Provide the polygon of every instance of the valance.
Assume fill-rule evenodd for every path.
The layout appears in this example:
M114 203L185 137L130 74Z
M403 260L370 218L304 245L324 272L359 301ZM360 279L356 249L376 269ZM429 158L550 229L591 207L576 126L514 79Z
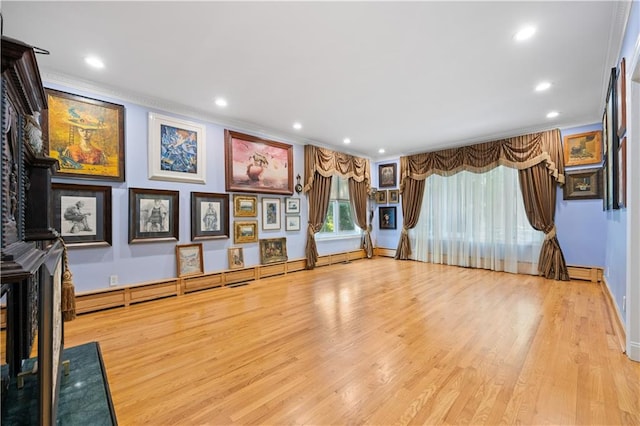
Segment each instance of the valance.
M467 146L407 156L400 159L401 185L401 192L404 188L405 179L423 180L433 174L449 176L462 171L481 173L501 165L520 170L526 169L540 163L544 162L549 173L558 183L564 183L564 164L560 133L558 129L541 132Z
M357 182L370 182L370 168L369 161L363 158L352 156L352 155L310 145L305 145L305 182L304 191L307 192L312 188L314 179L315 172L318 172L321 176L330 177L337 174L346 178L352 179Z

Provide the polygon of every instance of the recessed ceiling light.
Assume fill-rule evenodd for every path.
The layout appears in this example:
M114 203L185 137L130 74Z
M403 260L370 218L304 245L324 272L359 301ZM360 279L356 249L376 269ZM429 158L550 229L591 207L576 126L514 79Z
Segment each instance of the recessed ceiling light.
M514 36L514 40L518 41L522 41L526 40L530 38L535 34L536 30L536 28L532 26L526 26L517 32Z
M228 105L227 101L223 98L216 98L215 100L215 104L220 107L225 107Z
M351 142L350 138L345 138L344 140L343 138L343 143L346 144L350 144Z
M297 122L296 121L293 125L293 128L297 130L300 130L302 127L301 123Z
M385 153L385 149L384 148L380 148L378 151L378 153L383 154Z
M548 118L555 118L559 116L559 112L555 111L551 111L545 116Z
M539 92L539 91L543 91L547 90L551 87L551 83L547 81L545 81L540 83L536 86L535 90Z
M89 57L85 57L85 62L92 67L97 69L101 69L105 66L103 61L99 58L94 56L87 56Z

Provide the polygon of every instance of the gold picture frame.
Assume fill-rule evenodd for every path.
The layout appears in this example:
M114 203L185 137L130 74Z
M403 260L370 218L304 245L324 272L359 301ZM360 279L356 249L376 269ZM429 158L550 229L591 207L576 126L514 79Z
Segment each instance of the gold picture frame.
M257 217L257 196L247 195L233 195L234 216L239 217Z
M258 241L258 220L252 221L234 221L234 244L253 243Z
M182 277L196 275L202 275L204 272L203 251L203 247L201 243L191 243L193 244L176 245L176 257L178 277Z
M598 164L602 162L602 131L593 131L565 136L563 145L564 151L564 158L565 166L573 166L594 164Z
M286 238L282 238L260 239L260 256L261 264L267 264L285 262L288 260L286 244Z

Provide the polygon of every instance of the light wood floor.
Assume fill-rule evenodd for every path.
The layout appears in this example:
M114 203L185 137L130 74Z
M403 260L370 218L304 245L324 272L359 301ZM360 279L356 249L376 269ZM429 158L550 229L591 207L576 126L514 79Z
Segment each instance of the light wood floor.
M634 363L620 353L599 284L584 282L557 282L534 277L379 258L304 271L254 282L239 288L222 288L79 317L66 325L66 347L99 340L120 425L279 424L488 424L567 425L640 424L640 363Z

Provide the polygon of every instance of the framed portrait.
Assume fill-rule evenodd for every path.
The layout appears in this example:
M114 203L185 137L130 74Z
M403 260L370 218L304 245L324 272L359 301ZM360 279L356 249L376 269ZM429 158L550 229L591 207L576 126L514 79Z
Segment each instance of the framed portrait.
M602 160L602 133L599 131L592 131L583 133L565 136L563 145L565 166L572 166L594 164L599 164Z
M285 230L288 231L299 231L301 227L301 218L298 214L297 216L286 216L285 219Z
M149 112L148 117L148 167L149 179L196 183L205 184L206 151L205 126L197 123Z
M244 268L244 264L243 247L232 247L228 249L228 253L229 269L237 269Z
M181 277L195 275L200 275L204 273L203 258L203 249L201 243L193 243L195 244L176 245L176 256L178 277Z
M607 210L618 209L618 169L618 157L617 153L618 143L615 126L615 98L616 76L617 71L615 67L611 69L611 71L605 107L605 126L602 128L605 129L606 147L606 156L607 172L604 177L607 188Z
M397 178L397 163L391 163L389 164L382 164L378 166L378 171L379 187L383 188L386 187L395 187Z
M589 199L598 199L602 198L602 168L591 168L593 169L569 170L565 170L566 181L563 190L563 200Z
M229 238L229 194L223 194L196 192L191 192L191 240L194 241L208 239L224 239Z
M125 177L124 120L124 106L51 89L46 89L48 108L42 117L43 140L48 141L49 156L59 160L59 169L55 172L56 177L118 181L123 182Z
M388 193L388 202L391 203L398 203L399 201L399 190L389 190Z
M262 230L277 230L281 229L281 221L280 198L269 198L265 197L261 199L262 205Z
M626 145L627 137L625 136L621 141L618 148L618 188L619 192L618 197L618 204L619 208L627 207L626 206L627 174L627 169L626 165L627 161Z
M225 130L225 191L248 192L293 195L293 146L288 144L266 140L253 136Z
M286 238L273 238L271 239L260 239L260 256L261 264L266 264L284 262L288 260L286 242Z
M616 98L617 102L616 106L617 120L618 125L617 132L618 137L622 137L626 131L626 71L625 58L623 57L620 64L617 79L617 83Z
M55 228L60 234L68 247L81 246L110 246L112 242L112 213L111 198L112 188L108 186L80 185L72 184L52 183L53 201L52 222Z
M386 204L387 202L387 190L378 190L375 194L376 198L376 202L379 204Z
M234 216L239 217L257 217L257 196L245 195L233 195L234 207Z
M396 209L395 205L390 207L379 207L379 229L397 229L396 214Z
M177 241L179 237L179 191L133 188L129 188L129 243L168 241Z
M300 212L300 198L285 197L285 214L299 214Z
M237 244L258 242L258 224L257 220L255 221L234 221L234 243Z

